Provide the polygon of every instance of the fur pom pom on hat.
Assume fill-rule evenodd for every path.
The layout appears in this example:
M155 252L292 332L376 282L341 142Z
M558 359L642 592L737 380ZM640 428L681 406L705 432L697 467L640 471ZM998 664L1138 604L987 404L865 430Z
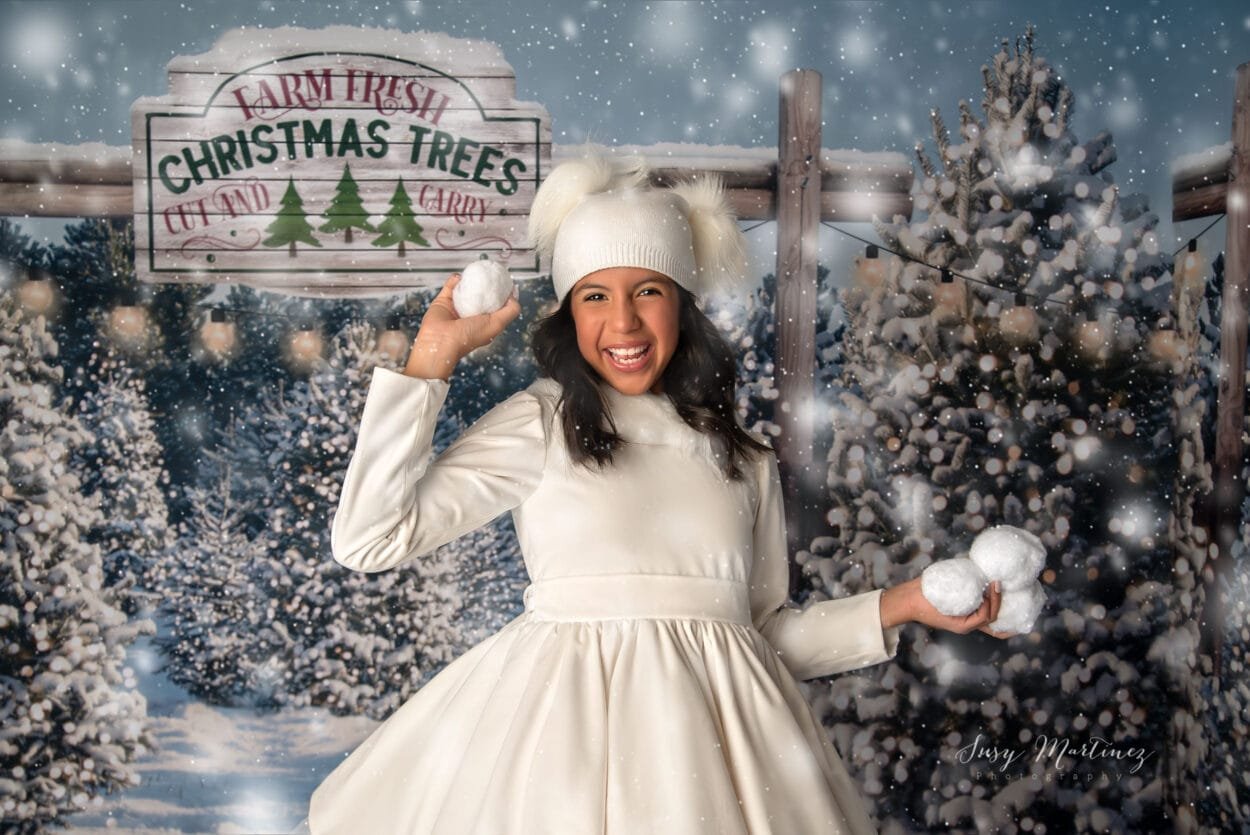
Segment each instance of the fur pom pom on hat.
M730 293L743 287L746 277L746 242L727 199L720 178L708 175L667 188L652 188L646 161L639 157L613 158L600 153L592 153L557 165L537 191L529 217L529 240L542 257L550 259L554 289L560 302L582 277L603 268L631 266L659 271L700 298L711 292Z

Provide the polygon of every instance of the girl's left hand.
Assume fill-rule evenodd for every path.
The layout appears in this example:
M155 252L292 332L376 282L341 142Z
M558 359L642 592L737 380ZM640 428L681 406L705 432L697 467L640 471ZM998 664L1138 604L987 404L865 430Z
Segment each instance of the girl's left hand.
M952 616L941 614L923 595L920 588L920 576L894 587L907 595L910 604L909 608L911 620L933 627L963 634L976 630L1001 639L1011 637L1017 633L998 632L990 629L988 625L997 619L1002 598L999 581L992 583L987 587L980 607L967 615L961 616Z

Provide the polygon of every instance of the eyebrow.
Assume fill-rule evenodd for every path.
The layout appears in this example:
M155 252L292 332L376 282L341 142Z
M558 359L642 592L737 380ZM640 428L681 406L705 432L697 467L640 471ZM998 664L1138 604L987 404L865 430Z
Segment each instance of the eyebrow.
M662 282L664 276L654 275L635 282L634 287L651 282ZM590 289L609 290L610 288L598 284L590 283L582 286L579 292Z

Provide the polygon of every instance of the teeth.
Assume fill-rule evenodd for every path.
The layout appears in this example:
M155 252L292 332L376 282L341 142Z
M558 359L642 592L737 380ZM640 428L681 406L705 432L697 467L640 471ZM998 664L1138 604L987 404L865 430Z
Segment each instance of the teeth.
M608 350L613 356L624 359L635 358L639 356L647 350L647 345L642 347L631 349L615 349L609 348Z

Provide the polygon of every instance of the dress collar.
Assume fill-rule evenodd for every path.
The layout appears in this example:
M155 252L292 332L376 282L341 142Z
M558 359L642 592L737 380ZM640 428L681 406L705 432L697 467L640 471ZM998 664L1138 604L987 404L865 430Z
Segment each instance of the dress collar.
M711 451L710 437L686 424L667 395L648 392L632 395L621 393L609 384L603 383L599 387L603 391L618 433L629 442L645 444L674 446L690 451L706 454Z
M603 394L618 434L630 443L673 447L682 451L720 460L716 451L722 445L718 442L714 445L711 437L686 424L667 395L648 392L637 395L625 395L606 383L600 383L599 387ZM547 395L554 402L558 401L561 389L559 383L550 378L541 377L529 389Z

